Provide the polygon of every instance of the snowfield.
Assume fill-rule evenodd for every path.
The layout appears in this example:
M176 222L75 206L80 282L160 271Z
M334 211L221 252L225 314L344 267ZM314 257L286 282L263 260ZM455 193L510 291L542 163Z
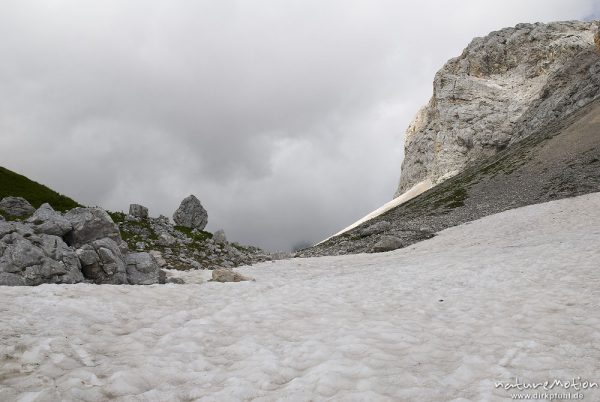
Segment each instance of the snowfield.
M495 381L519 381L526 382L578 378L600 383L600 193L512 210L444 231L434 238L392 253L288 260L238 270L256 278L256 282L230 283L200 283L211 273L198 271L182 275L196 284L143 286L47 285L29 288L0 288L0 401L118 400L123 401L199 401L276 400L301 401L484 401L507 400L515 391L495 387ZM587 401L600 400L600 388L581 391Z

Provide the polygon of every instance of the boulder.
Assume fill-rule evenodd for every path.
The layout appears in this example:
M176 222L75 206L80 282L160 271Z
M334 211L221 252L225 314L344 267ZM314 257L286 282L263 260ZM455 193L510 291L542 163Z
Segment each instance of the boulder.
M33 230L37 233L47 234L62 237L72 230L73 228L72 224L59 212L55 211L48 203L45 203L39 207L27 221L35 225Z
M157 243L161 246L166 247L174 246L177 241L177 239L173 236L168 233L164 232L158 236L158 238Z
M175 284L185 284L185 282L182 278L174 277L169 277L171 278L166 278L166 283Z
M28 216L32 214L36 210L25 198L9 196L4 198L0 202L0 209L7 214L13 216L19 217Z
M126 266L123 255L119 246L113 239L109 238L95 240L88 244L85 244L76 250L77 257L79 258L81 265L83 276L97 284L127 284Z
M403 241L399 237L393 236L382 236L380 240L373 246L373 252L385 252L394 250L403 247Z
M137 204L130 204L129 211L129 215L139 218L144 219L148 218L148 208L144 206Z
M218 268L212 271L212 277L211 281L218 282L231 282L250 281L254 281L255 279L245 276L236 272L231 269L225 268Z
M361 230L361 232L360 232L362 236L370 236L375 234L379 234L388 230L392 227L391 226L390 222L386 221L380 221L378 222L373 224Z
M151 254L147 252L139 252L135 253L130 253L125 256L127 278L130 285L150 285L159 283L160 277L160 268L157 262Z
M79 260L74 250L67 245L60 237L52 235L34 233L33 225L19 222L0 222L0 285L38 285L44 283L76 283L84 280Z
M227 239L224 230L221 229L221 230L216 231L213 236L212 239L216 244L223 244L227 243Z
M113 221L106 211L100 208L86 208L78 207L67 212L64 216L71 224L74 229L66 235L65 239L68 244L76 248L80 248L84 245L100 239L108 238L112 240L120 246L122 241L120 235L119 228Z
M160 251L152 250L148 252L153 256L153 257L159 266L161 268L168 266L166 261L163 257L161 252Z
M206 226L208 221L208 216L207 212L203 207L201 203L194 195L190 195L183 200L178 208L173 215L173 219L177 225L193 229L203 230Z

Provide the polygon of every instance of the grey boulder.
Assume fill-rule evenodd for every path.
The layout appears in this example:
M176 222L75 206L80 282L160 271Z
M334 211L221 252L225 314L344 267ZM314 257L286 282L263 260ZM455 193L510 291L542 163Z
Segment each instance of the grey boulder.
M218 282L231 282L250 281L254 281L254 279L243 275L236 272L231 269L225 268L218 268L212 271L212 277L211 281Z
M373 252L385 252L394 250L403 247L403 242L399 237L393 236L382 236L380 240L373 246Z
M110 238L120 246L122 241L120 235L119 228L113 221L106 211L100 208L83 208L79 207L71 210L63 216L71 223L73 230L64 237L68 244L76 248L80 248L84 245L100 239Z
M27 216L31 215L36 209L25 199L21 197L8 196L4 198L0 201L0 209L8 215L20 217Z
M139 218L143 219L148 218L148 208L138 204L130 204L129 211L129 215Z
M169 247L175 245L177 241L175 237L170 234L166 232L162 232L158 237L157 243L161 246L165 247Z
M37 209L27 221L28 222L33 224L35 232L38 233L53 235L61 237L70 232L73 228L72 224L59 212L55 211L47 202Z
M35 234L31 225L24 224L19 222L0 222L0 285L38 285L44 283L76 283L84 280L81 271L81 266L75 251L71 248L58 236L43 234Z
M136 253L128 253L125 257L127 276L129 284L134 285L150 285L159 283L160 268L154 257L149 252L138 252Z
M148 252L150 253L155 260L161 269L162 268L167 266L167 263L163 256L161 252L156 250L152 250Z
M173 215L173 219L177 225L193 229L203 230L206 226L208 222L208 215L201 203L194 195L190 195L183 200L178 208Z
M97 284L127 284L126 266L122 253L118 244L112 238L104 238L93 241L89 244L85 244L75 251L81 263L81 269L84 276L90 280Z

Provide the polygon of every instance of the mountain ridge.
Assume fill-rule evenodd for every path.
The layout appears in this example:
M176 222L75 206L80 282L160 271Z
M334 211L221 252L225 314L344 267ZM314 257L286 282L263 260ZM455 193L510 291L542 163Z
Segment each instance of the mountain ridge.
M512 131L500 133L497 139L493 138L494 131L484 131L477 141L499 141L493 152L470 158L450 159L444 166L454 165L455 171L445 171L439 176L427 177L427 159L436 155L429 147L436 144L432 139L439 137L454 144L448 145L450 154L469 142L459 141L461 131L449 136L434 130L429 116L429 123L422 121L423 108L418 114L408 130L407 149L411 149L413 161L418 166L416 175L402 173L409 190L428 180L432 185L423 187L423 192L396 205L392 201L389 208L380 208L381 214L373 213L317 245L299 252L299 256L333 255L364 252L385 251L405 246L432 236L439 230L511 208L588 193L600 190L599 166L600 152L600 129L598 120L600 115L600 40L598 20L589 23L569 22L547 24L521 24L516 27L541 28L551 31L557 26L566 29L574 25L585 32L585 45L582 49L577 41L578 58L566 60L549 75L553 82L538 96L533 97L512 124ZM480 111L481 100L477 98L467 107L460 106L462 111ZM483 108L490 121L504 118L505 112L493 117L493 110ZM471 131L481 121L473 117ZM453 105L449 110L440 109L444 113L457 112ZM411 166L410 154L402 167ZM486 38L476 38L472 43L485 42ZM429 104L437 102L434 83L434 95ZM436 76L436 80L443 76L445 67ZM553 157L544 157L542 152L550 152ZM420 133L424 133L420 142L415 139ZM518 28L509 28L500 32L509 32ZM536 168L533 164L543 166L545 170ZM415 142L423 148L411 147ZM583 143L588 144L586 149L579 147ZM544 94L551 87L554 92Z

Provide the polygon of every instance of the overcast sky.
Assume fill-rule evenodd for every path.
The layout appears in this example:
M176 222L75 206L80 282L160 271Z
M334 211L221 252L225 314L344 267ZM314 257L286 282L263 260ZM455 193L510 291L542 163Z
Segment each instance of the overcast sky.
M301 242L321 240L390 200L399 180L404 130L420 106L430 98L433 75L448 58L457 56L473 37L521 22L586 19L600 16L600 0L402 1L369 0L303 1L262 0L244 1L2 0L0 7L0 164L45 184L85 204L126 211L130 202L146 204L152 216L171 215L185 196L195 194L209 212L208 230L225 229L229 239L272 249L287 249Z

